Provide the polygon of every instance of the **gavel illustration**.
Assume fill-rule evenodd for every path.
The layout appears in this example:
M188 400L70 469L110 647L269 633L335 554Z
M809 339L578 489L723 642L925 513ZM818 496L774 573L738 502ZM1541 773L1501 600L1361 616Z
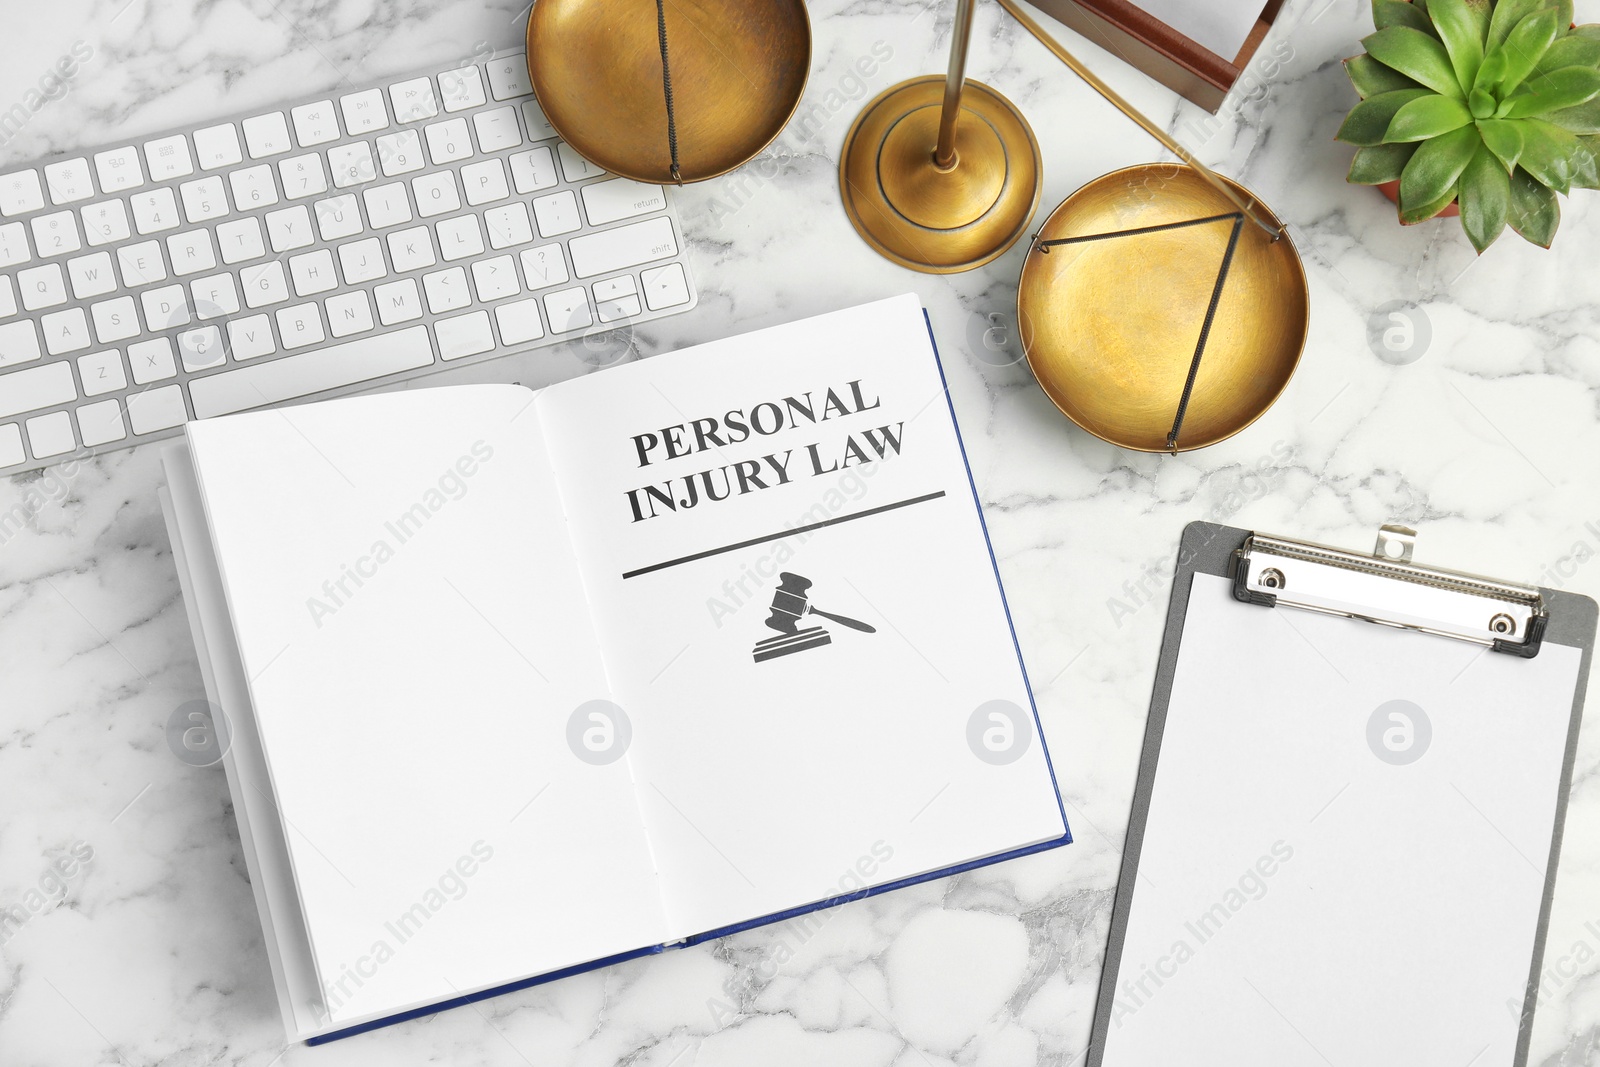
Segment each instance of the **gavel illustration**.
M780 587L774 593L770 614L765 623L768 627L782 634L797 634L799 619L808 613L856 630L868 633L876 632L874 626L863 622L816 609L809 602L808 591L813 583L810 579L790 572L780 572Z

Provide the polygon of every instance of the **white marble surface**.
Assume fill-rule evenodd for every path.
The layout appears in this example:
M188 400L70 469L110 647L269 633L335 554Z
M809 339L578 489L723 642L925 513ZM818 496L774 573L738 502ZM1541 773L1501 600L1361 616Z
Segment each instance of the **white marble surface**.
M1331 139L1352 94L1337 63L1370 24L1358 0L1291 0L1266 50L1278 63L1254 72L1216 122L1065 30L1070 46L1211 161L1255 188L1293 225L1311 280L1313 335L1288 393L1257 425L1228 443L1174 459L1123 452L1081 433L1057 414L1009 349L983 343L989 314L1009 322L1021 250L971 274L930 279L872 256L844 222L835 187L838 144L864 99L902 78L943 70L953 5L827 0L813 6L815 54L805 108L819 107L806 132L792 126L758 167L678 196L702 290L701 309L635 337L644 354L913 288L931 310L1078 842L1069 848L842 907L808 938L781 926L563 981L321 1048L284 1047L223 775L176 761L163 739L170 712L202 691L156 499L158 457L151 447L0 484L0 904L43 902L0 949L0 1064L607 1064L1072 1065L1085 1051L1177 535L1188 520L1210 518L1362 547L1384 520L1421 527L1420 559L1600 594L1600 328L1596 308L1600 198L1578 195L1549 254L1509 237L1479 261L1451 221L1402 230L1377 194L1343 183L1350 150ZM61 0L6 6L0 103L9 106L80 39L94 50L69 88L0 148L0 166L215 115L516 44L521 22L514 0ZM1560 1067L1600 1063L1600 706L1595 698L1578 758L1530 1063ZM1044 146L1046 208L1100 172L1159 154L991 4L981 6L969 74L1004 90L1026 111ZM1405 366L1379 360L1367 344L1368 317L1391 300L1418 306L1431 324L1431 346ZM63 895L28 895L76 845L81 854ZM880 41L893 53L867 80L850 71ZM310 517L284 516L285 537Z

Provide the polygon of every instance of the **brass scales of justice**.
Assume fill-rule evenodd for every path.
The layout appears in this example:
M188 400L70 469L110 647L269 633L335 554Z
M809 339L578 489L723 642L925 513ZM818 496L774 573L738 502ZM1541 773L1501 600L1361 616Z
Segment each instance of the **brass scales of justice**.
M1308 295L1303 266L1284 225L1247 188L1208 169L1050 37L1014 0L997 2L1086 83L1183 161L1127 167L1087 182L1049 215L1031 240L1018 283L1017 319L1026 360L1047 396L1078 426L1113 444L1142 451L1175 453L1212 445L1246 428L1279 397L1297 365L1308 329ZM528 21L528 60L536 98L553 128L576 152L608 171L643 182L684 184L719 176L751 159L775 139L798 107L809 71L812 32L802 0L537 0ZM1026 119L1000 92L964 76L975 8L974 0L957 0L948 72L894 85L865 106L846 136L838 168L845 214L868 245L900 266L929 273L955 273L999 258L1026 233L1038 205L1043 167L1038 142Z
M1018 280L1017 321L1029 367L1057 407L1080 427L1113 444L1142 451L1175 453L1216 443L1245 428L1269 407L1286 387L1303 349L1308 327L1308 294L1303 266L1284 225L1246 188L1211 171L1062 47L1014 0L998 0L1001 6L1082 80L1185 162L1126 167L1086 183L1053 211L1033 237ZM838 171L846 214L864 241L890 260L915 270L945 274L984 265L1006 252L1025 232L1039 197L1040 153L1034 132L1014 105L994 89L964 77L975 2L957 0L948 74L908 80L885 91L865 107L846 138Z

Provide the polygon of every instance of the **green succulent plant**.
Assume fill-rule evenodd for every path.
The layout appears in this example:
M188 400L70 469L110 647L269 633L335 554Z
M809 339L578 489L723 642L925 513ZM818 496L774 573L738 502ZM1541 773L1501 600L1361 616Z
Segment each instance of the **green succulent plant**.
M1573 0L1372 0L1375 33L1362 40L1366 53L1345 61L1346 71L1362 99L1344 120L1337 139L1358 146L1348 177L1352 183L1374 185L1399 181L1399 221L1409 224L1432 218L1457 201L1464 231L1481 254L1508 226L1530 242L1548 248L1560 222L1559 194L1600 184L1600 25L1572 26Z

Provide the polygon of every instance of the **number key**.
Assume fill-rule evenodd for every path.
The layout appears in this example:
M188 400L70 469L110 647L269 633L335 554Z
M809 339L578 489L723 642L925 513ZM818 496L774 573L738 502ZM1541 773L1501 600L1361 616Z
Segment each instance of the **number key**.
M65 210L33 218L31 223L35 247L41 257L49 257L76 252L82 247L72 210Z
M236 206L241 210L270 206L277 203L279 199L271 168L266 164L230 173L229 178Z

